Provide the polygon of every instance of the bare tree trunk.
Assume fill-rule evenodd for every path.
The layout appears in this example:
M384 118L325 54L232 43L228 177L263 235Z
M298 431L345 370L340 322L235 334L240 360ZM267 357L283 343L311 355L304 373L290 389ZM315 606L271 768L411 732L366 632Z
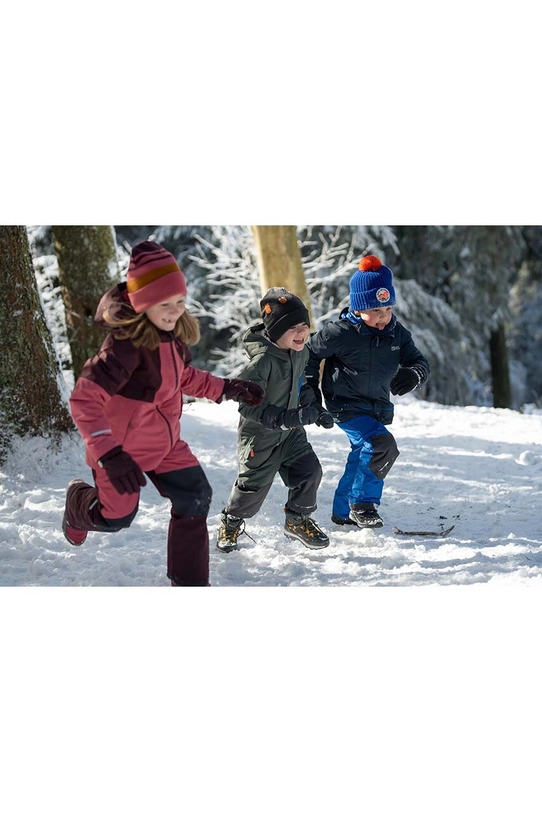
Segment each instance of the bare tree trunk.
M262 294L272 287L284 287L301 298L307 307L313 325L313 318L310 300L306 284L297 237L297 231L296 226L251 226L256 247Z
M511 392L508 357L508 351L506 343L506 334L504 324L500 323L494 331L492 331L490 339L490 352L493 394L493 404L495 408L511 408Z
M116 244L113 229L109 226L52 226L55 250L59 267L59 277L66 314L67 334L71 352L75 379L79 376L82 367L86 360L97 352L104 339L104 332L93 322L97 305L103 293L119 281L119 275L116 254Z
M0 301L0 334L2 338L2 351L0 355L0 463L4 460L13 435L23 436L27 435L49 437L54 441L58 440L61 433L75 428L62 395L61 375L52 340L43 312L38 293L26 228L22 226L0 226L0 278L2 286Z

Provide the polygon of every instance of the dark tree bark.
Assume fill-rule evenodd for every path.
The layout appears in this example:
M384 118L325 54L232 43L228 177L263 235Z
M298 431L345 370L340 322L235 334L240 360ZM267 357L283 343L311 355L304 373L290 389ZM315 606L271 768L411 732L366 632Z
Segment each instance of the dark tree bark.
M75 379L79 376L82 367L86 360L95 354L103 342L104 334L103 330L96 326L93 319L97 305L102 295L119 280L114 232L111 226L52 226L54 245L59 267L59 277L66 314L67 334L71 352Z
M496 408L512 408L507 344L505 326L501 323L492 332L490 338L490 352L493 392L493 406Z
M57 442L61 433L75 428L62 395L61 375L50 333L46 323L38 293L26 230L25 226L0 226L0 278L2 286L0 301L0 334L2 338L2 351L0 355L0 463L4 460L13 436L27 435L48 437Z

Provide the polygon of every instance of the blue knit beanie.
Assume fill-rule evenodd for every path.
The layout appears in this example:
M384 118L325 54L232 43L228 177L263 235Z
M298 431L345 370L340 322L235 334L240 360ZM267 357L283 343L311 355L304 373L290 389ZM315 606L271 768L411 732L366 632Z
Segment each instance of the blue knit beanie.
M391 269L382 264L379 258L373 255L369 255L362 258L359 264L359 270L350 278L350 311L358 311L395 305L396 301L394 288L392 282L393 275Z

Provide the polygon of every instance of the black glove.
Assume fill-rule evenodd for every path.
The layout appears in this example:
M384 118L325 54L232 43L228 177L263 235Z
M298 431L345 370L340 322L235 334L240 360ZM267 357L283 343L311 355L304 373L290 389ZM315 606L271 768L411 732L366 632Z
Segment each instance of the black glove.
M130 494L139 492L141 487L146 485L146 480L140 467L133 459L130 455L123 451L122 446L119 445L108 452L99 459L98 463L105 471L115 489L121 494Z
M312 388L305 384L301 388L299 392L299 405L303 407L308 406L315 402L315 397Z
M251 381L240 379L225 379L224 389L221 396L221 400L234 400L238 402L242 401L250 406L257 406L262 403L265 397L265 393L261 386Z
M306 385L312 389L314 396L315 401L321 406L322 404L322 395L319 384L319 374L318 369L307 372L308 368L307 367L305 372L306 380Z
M390 390L393 395L403 395L415 389L422 383L422 378L419 372L414 368L405 367L398 370L390 381Z
M298 407L297 409L283 410L279 412L275 420L276 428L298 429L305 425L316 423L320 415L320 411L318 407L314 405L310 405L306 407Z
M315 423L323 428L328 429L332 428L334 425L334 420L331 414L323 408L321 406L319 409L319 416Z

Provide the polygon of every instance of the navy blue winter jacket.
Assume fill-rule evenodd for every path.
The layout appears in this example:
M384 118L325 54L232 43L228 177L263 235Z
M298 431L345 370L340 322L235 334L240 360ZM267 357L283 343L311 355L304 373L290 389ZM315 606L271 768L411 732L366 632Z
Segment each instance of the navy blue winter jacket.
M393 419L393 405L390 400L390 382L399 367L414 367L419 375L421 384L429 377L429 363L414 344L410 333L393 315L389 324L382 330L368 327L365 323L355 324L344 318L349 310L345 308L338 319L328 323L318 332L312 335L307 343L310 353L309 361L305 371L307 382L320 400L319 387L319 369L321 360L325 359L321 386L327 408L337 422L347 421L361 414L369 414L383 424L390 424Z

